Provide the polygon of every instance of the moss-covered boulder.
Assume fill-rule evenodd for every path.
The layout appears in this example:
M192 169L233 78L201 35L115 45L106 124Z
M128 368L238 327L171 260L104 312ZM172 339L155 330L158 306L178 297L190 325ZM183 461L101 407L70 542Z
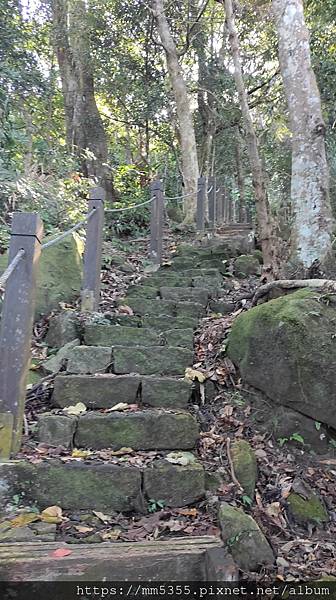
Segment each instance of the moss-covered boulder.
M84 243L78 234L73 233L54 245L44 250L40 258L37 282L37 291L35 312L37 319L40 315L49 313L53 310L58 309L60 302L70 303L78 297L80 293L82 281L82 258L84 250ZM7 265L7 255L0 255L0 274L4 271ZM49 241L48 237L44 241Z
M260 264L258 258L252 255L241 255L235 260L234 264L234 268L235 274L239 277L246 277L252 275L256 275L260 273Z
M231 453L235 474L245 493L247 495L252 499L254 498L257 475L257 464L255 455L253 450L249 443L245 440L236 440L231 447Z
M240 509L235 508L226 503L221 503L219 509L218 515L223 539L238 566L244 571L259 571L264 565L271 565L274 561L274 557L272 549L266 538L257 524L252 517L246 514Z
M45 340L49 347L59 348L79 337L80 331L78 315L72 310L66 310L51 318L49 322L49 328Z
M229 338L227 352L234 364L239 367L243 380L263 392L273 401L335 428L336 424L336 409L335 400L336 378L336 307L323 299L319 293L306 290L300 290L294 293L258 306L242 314L234 321Z
M328 513L324 505L318 496L311 492L308 497L304 497L297 493L291 493L288 497L287 502L289 515L298 523L304 525L312 524L319 525L329 521Z

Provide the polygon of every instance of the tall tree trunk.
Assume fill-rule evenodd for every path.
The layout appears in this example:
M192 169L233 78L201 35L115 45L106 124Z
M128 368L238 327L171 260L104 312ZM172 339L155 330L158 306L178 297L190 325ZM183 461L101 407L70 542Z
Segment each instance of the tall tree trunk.
M258 142L248 103L248 97L244 82L243 75L238 34L236 29L233 11L232 0L224 0L226 19L233 61L235 70L234 75L235 82L239 98L245 130L248 154L252 175L252 179L255 195L258 226L264 261L265 271L276 273L275 242L269 204L262 163L259 153Z
M113 200L115 196L112 177L108 169L108 154L107 139L102 120L96 104L94 89L94 81L90 53L90 49L87 14L84 0L52 0L54 32L54 41L60 72L64 102L67 146L70 152L74 152L79 155L84 175L95 178L105 189L109 198Z
M288 105L292 135L292 166L291 197L294 215L294 224L291 238L293 259L304 270L309 269L315 261L324 266L332 254L332 231L333 223L329 192L329 174L326 156L325 141L325 126L322 115L320 94L317 85L311 62L309 39L309 33L305 23L302 0L273 0L273 6L278 35L280 66Z
M240 222L246 222L246 211L245 192L245 188L244 171L242 161L242 142L240 133L239 126L235 126L236 134L235 155L237 178L237 183L239 194L239 199L238 218Z
M160 38L165 51L166 58L169 75L175 98L179 129L179 135L182 159L182 167L185 198L185 223L189 223L194 222L196 210L198 178L199 174L195 133L191 109L186 85L179 62L175 43L171 34L166 16L164 10L164 0L152 0L152 8Z

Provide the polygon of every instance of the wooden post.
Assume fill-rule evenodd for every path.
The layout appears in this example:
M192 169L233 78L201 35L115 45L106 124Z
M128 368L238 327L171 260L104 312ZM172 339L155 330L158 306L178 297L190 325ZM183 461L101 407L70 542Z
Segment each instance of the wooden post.
M222 188L220 187L218 192L216 195L216 220L217 224L221 224L222 222L222 201L223 195Z
M1 317L0 339L0 448L2 452L1 459L8 459L10 454L15 454L20 449L25 406L26 388L26 382L30 364L31 340L35 308L36 286L38 264L41 251L41 242L43 234L43 225L38 215L33 213L14 213L9 250L9 265L22 248L24 255L7 281L6 285Z
M197 231L202 232L204 231L205 217L205 210L206 188L206 178L201 176L198 180L197 206Z
M209 224L209 228L214 231L216 223L216 177L208 177L208 189L211 189L208 193L208 206Z
M163 224L163 211L164 207L163 186L161 181L155 180L150 187L150 191L152 199L151 208L150 240L150 258L155 264L160 265L162 261Z
M100 289L101 285L100 281L102 257L103 227L104 225L104 210L105 190L99 186L90 191L88 203L88 213L95 209L95 211L88 221L86 228L86 238L84 260L82 294L81 310L84 312L92 312L98 309L100 298Z

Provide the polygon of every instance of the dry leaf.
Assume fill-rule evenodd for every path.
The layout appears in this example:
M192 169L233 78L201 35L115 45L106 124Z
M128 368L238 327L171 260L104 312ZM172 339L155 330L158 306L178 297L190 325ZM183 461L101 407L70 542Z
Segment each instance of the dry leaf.
M185 372L185 377L190 380L193 381L197 380L198 382L203 383L207 378L207 376L203 373L194 369L190 368L187 368Z
M85 526L79 525L77 526L75 526L74 529L80 533L88 533L93 531L93 529L94 528Z
M172 464L178 464L184 466L191 464L196 462L196 458L194 454L190 452L171 452L166 456L166 460Z
M71 554L72 554L72 550L70 550L65 548L61 548L52 552L50 555L53 558L60 558L65 557Z
M87 408L84 403L80 402L75 405L63 408L63 412L65 412L69 415L73 415L77 416L87 411Z
M127 314L131 316L135 314L134 313L132 309L128 306L126 305L120 305L118 308L118 312L122 314Z
M51 506L41 512L40 519L44 522L53 524L57 524L62 522L62 510L60 507L56 506Z
M115 529L105 532L103 532L100 534L102 539L105 540L117 540L122 532L122 529L118 528L115 528Z
M72 457L75 458L86 458L92 454L91 451L78 449L74 449L72 452Z
M197 509L196 508L192 508L190 509L181 509L177 510L177 513L184 516L196 517L198 513Z
M31 513L25 513L21 514L17 517L10 521L11 526L15 528L16 527L23 527L29 524L37 521L40 520L40 515L34 512L29 512Z
M129 408L129 405L126 403L121 403L123 402L119 403L110 408L107 412L118 411L123 411Z
M116 451L111 451L110 454L112 456L122 456L124 455L131 454L135 451L131 448L127 447L123 447Z
M105 524L109 523L110 519L110 516L104 514L104 513L97 511L93 511L93 514L98 518Z

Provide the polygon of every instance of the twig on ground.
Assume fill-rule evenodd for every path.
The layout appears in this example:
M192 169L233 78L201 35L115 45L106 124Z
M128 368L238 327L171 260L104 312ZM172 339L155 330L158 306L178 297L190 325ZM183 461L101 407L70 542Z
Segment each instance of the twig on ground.
M227 437L226 444L226 446L227 456L230 468L231 476L232 480L238 488L240 492L244 491L240 483L236 477L234 469L234 467L231 455L231 450L230 446L231 442L230 437Z

